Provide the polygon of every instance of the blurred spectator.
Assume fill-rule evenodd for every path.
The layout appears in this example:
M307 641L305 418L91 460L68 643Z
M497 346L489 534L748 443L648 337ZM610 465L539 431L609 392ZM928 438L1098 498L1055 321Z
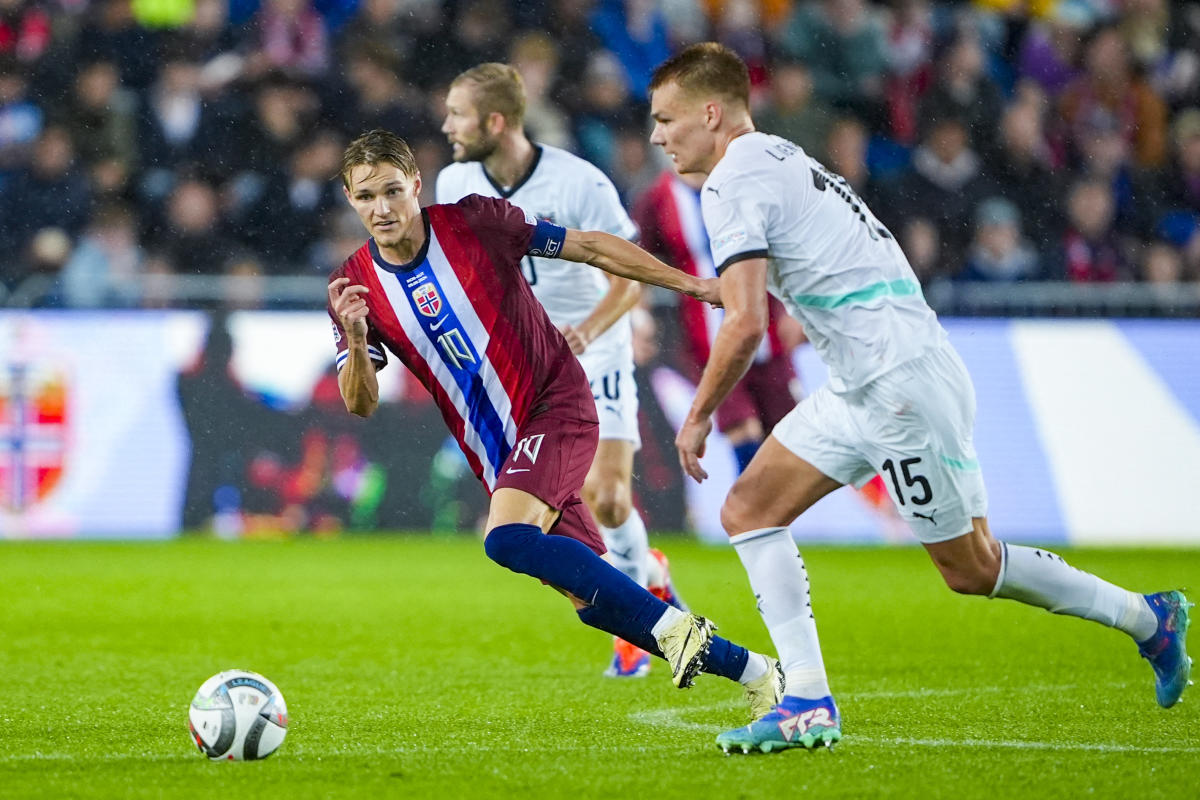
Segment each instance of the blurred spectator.
M491 0L471 0L460 7L451 29L449 40L442 38L436 41L425 56L435 58L439 68L435 71L439 78L449 80L461 72L480 63L502 61L505 57L510 18L504 13L496 13L496 9Z
M560 59L559 66L560 79L551 96L573 118L585 106L581 96L585 74L596 52L602 49L604 45L590 26L589 14L594 0L550 0L550 12L545 22L549 35L558 45Z
M324 22L309 0L267 0L254 17L255 36L252 51L247 62L247 73L251 78L279 70L289 76L308 78L323 75L329 66L330 57L328 37Z
M388 53L399 64L408 59L414 48L414 36L411 29L410 19L413 5L402 0L362 0L355 15L341 31L338 45L339 61L343 63L354 53L368 48Z
M166 218L154 239L154 249L164 254L180 275L217 274L226 260L236 249L223 230L217 194L213 186L198 178L190 177L180 181L168 197Z
M0 58L12 58L25 65L34 64L44 55L50 45L52 33L51 19L41 5L30 0L0 0Z
M436 129L424 115L423 97L417 90L404 81L402 63L391 51L374 44L364 44L362 48L349 55L344 64L345 75L351 88L354 102L338 107L342 130L351 138L374 128L382 128L393 131L409 140L431 133Z
M1145 251L1142 259L1140 276L1143 281L1154 284L1174 285L1183 279L1183 260L1178 249L1168 243L1159 241L1151 244Z
M887 53L884 29L863 0L821 0L820 4L799 4L783 32L779 44L785 54L792 59L804 62L811 68L816 95L840 110L852 112L863 118L871 128L881 128L884 81L887 69Z
M870 205L876 196L877 188L871 177L867 162L869 142L869 135L864 125L854 118L841 118L832 125L823 148L826 155L824 162L834 173L843 177L858 196Z
M914 217L906 223L899 233L900 245L920 282L925 285L938 278L946 278L941 249L941 242L938 230L929 220L921 217Z
M4 183L11 172L26 164L34 143L42 129L44 117L43 110L29 98L25 68L11 60L0 58L0 194L3 193Z
M769 52L771 44L768 39L763 17L766 10L757 0L722 0L708 5L713 13L713 36L704 38L714 38L737 53L747 65L750 79L751 101L754 106L772 80Z
M964 268L958 277L968 281L1009 282L1029 279L1037 276L1038 262L1036 253L1021 236L1020 213L1012 202L1002 198L992 197L980 204L975 216L975 234Z
M780 136L800 146L806 153L823 162L826 156L826 142L833 123L833 113L829 106L813 95L813 85L809 69L803 64L795 62L781 62L773 70L768 104L755 115L756 129Z
M61 291L65 305L75 308L90 308L106 306L120 307L137 305L141 296L141 278L143 254L138 242L137 218L129 207L113 203L98 208L81 240L63 269L61 279Z
M1071 187L1067 200L1068 226L1061 243L1059 276L1073 282L1109 282L1129 278L1127 265L1118 245L1113 228L1115 210L1111 192L1105 181L1093 178L1078 181Z
M1001 120L998 151L986 164L987 180L999 195L1019 203L1024 210L1025 228L1037 248L1048 248L1061 232L1063 216L1060 207L1061 185L1050 167L1049 149L1045 138L1040 108L1031 101L1018 101L1009 106Z
M159 66L159 51L156 35L138 25L132 13L131 0L97 0L88 7L88 20L75 40L76 48L73 58L77 61L107 60L115 63L119 70L121 84L135 90L145 89L154 82Z
M579 148L579 155L611 175L616 154L617 130L641 122L642 116L631 106L625 72L610 52L600 51L593 58L584 77L583 105L576 119L576 138Z
M73 133L82 165L89 169L99 161L116 160L130 170L137 161L137 100L134 94L120 85L120 76L115 64L110 61L96 61L81 66L77 75L74 94L71 101L63 110L63 122Z
M1189 108L1182 111L1175 119L1172 130L1173 157L1167 168L1159 173L1155 182L1155 225L1185 230L1200 224L1200 108Z
M975 153L990 154L994 148L996 122L1003 112L1004 100L999 89L986 74L984 56L978 33L972 28L964 26L958 29L949 40L942 45L937 61L936 80L921 104L921 119L928 121L952 116L960 119L966 126Z
M933 57L934 25L930 0L899 0L887 34L887 56L889 71L885 92L888 111L888 126L894 139L906 145L912 143L918 132L918 113L919 103L933 81Z
M79 234L86 222L90 207L90 192L85 178L75 165L75 151L69 132L63 126L51 125L45 128L37 140L28 167L15 174L0 196L0 254L24 251L37 231L47 228L60 228L71 238ZM0 278L10 285L20 281L21 275L7 275Z
M314 91L307 87L273 74L266 78L252 90L252 113L238 125L236 138L233 148L238 155L242 196L236 203L239 207L256 199L266 179L283 168L293 151L312 129L318 117L320 102Z
M527 32L514 41L509 54L509 62L521 75L525 88L526 99L525 122L527 134L532 140L569 150L573 149L573 139L570 130L570 122L565 113L551 101L549 94L557 79L559 52L553 40L543 32Z
M226 152L213 146L219 140L219 123L210 107L203 102L199 86L200 71L197 64L182 57L172 57L166 61L141 110L139 128L139 147L143 172L140 190L149 202L159 202L171 188L176 170L193 167Z
M885 201L879 204L881 219L893 229L899 229L914 218L925 218L936 227L944 249L945 257L953 264L959 263L972 232L972 215L976 206L988 193L979 157L970 147L965 123L955 117L945 117L930 122L927 133L913 154L911 167L891 184Z
M1083 0L1059 0L1046 17L1029 25L1020 46L1016 67L1018 75L1036 82L1048 96L1055 98L1078 74L1077 66L1084 35L1093 22L1093 12Z
M658 177L661 171L661 165L655 161L655 155L648 144L648 133L642 126L626 127L619 130L616 137L613 168L611 173L613 181L625 205L630 207Z
M1170 12L1165 0L1124 0L1119 26L1124 37L1133 62L1144 72L1151 73L1169 56L1168 39L1170 27Z
M313 258L310 251L320 236L325 214L344 203L339 175L344 140L331 131L323 131L316 134L298 148L288 161L286 172L277 173L268 183L262 199L248 213L239 228L242 238L256 248L264 260L259 272L271 275L293 275L307 272Z
M222 307L231 310L245 310L263 308L267 303L265 273L262 263L253 255L243 251L235 254L226 261L223 270Z
M654 0L597 0L591 20L591 27L617 59L624 72L624 79L630 94L637 102L648 101L648 86L652 71L672 53L667 39L666 23Z
M1134 163L1143 168L1159 167L1166 156L1166 106L1145 81L1136 74L1130 61L1127 45L1118 28L1111 26L1100 26L1089 36L1084 49L1084 73L1067 86L1059 100L1059 109L1065 124L1068 145L1077 151L1085 127L1098 111L1108 112L1117 122L1123 135L1131 146Z

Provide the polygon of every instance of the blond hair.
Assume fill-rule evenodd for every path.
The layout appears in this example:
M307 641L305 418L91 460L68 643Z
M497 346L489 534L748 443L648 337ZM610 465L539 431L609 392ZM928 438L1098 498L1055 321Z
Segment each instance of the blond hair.
M341 173L343 184L350 189L349 176L354 167L365 164L373 166L383 163L391 164L401 170L407 177L412 178L419 174L414 154L404 139L386 130L375 129L361 135L348 145L343 154Z
M652 92L671 82L690 95L716 95L739 102L748 109L750 88L748 68L735 52L719 43L707 42L692 45L666 60L654 72L648 89Z
M485 118L494 113L499 113L511 127L520 128L523 124L525 109L525 94L524 83L518 71L508 64L490 62L476 66L461 73L452 81L451 86L468 85L473 89L474 104L481 117Z

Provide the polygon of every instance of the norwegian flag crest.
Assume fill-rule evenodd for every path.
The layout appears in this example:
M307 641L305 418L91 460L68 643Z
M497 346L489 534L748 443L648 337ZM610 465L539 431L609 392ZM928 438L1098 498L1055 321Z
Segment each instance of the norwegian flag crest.
M423 316L434 317L438 315L442 308L442 300L435 286L431 283L424 283L413 290L412 295L418 309Z

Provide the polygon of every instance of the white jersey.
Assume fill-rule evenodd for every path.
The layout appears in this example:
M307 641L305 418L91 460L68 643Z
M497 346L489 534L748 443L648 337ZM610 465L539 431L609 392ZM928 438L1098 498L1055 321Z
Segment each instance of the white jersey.
M450 204L472 193L504 199L539 219L546 219L565 227L584 231L598 230L629 239L636 238L637 229L623 207L616 189L606 175L592 164L564 150L546 145L535 145L536 153L528 174L515 185L507 189L494 183L480 162L451 163L438 174L436 185L436 202ZM606 273L589 265L558 259L525 256L523 270L534 294L556 326L577 325L587 318L610 288ZM631 324L627 313L590 344L585 354L590 358L632 347Z
M859 388L887 371L918 356L945 340L946 333L925 301L918 280L897 242L841 177L835 175L788 140L755 131L735 138L704 183L701 199L703 216L718 274L733 262L765 256L768 263L768 288L803 325L808 338L830 370L830 388L837 393Z

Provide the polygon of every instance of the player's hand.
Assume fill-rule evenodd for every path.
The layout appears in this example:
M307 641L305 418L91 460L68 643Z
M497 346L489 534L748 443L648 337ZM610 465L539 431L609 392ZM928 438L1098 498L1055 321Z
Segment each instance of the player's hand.
M591 340L583 331L571 325L566 325L560 330L567 341L573 354L578 355L582 354L590 344Z
M700 458L704 455L706 448L706 440L712 428L711 418L707 418L697 421L690 414L678 433L675 442L681 466L685 473L700 483L709 476L700 465Z
M368 328L366 320L369 311L364 295L370 292L366 286L356 284L351 285L348 277L334 279L328 286L328 292L330 304L348 336L366 339Z
M697 289L691 296L714 307L720 308L724 306L721 299L720 283L719 278L709 278L705 279L697 279Z

